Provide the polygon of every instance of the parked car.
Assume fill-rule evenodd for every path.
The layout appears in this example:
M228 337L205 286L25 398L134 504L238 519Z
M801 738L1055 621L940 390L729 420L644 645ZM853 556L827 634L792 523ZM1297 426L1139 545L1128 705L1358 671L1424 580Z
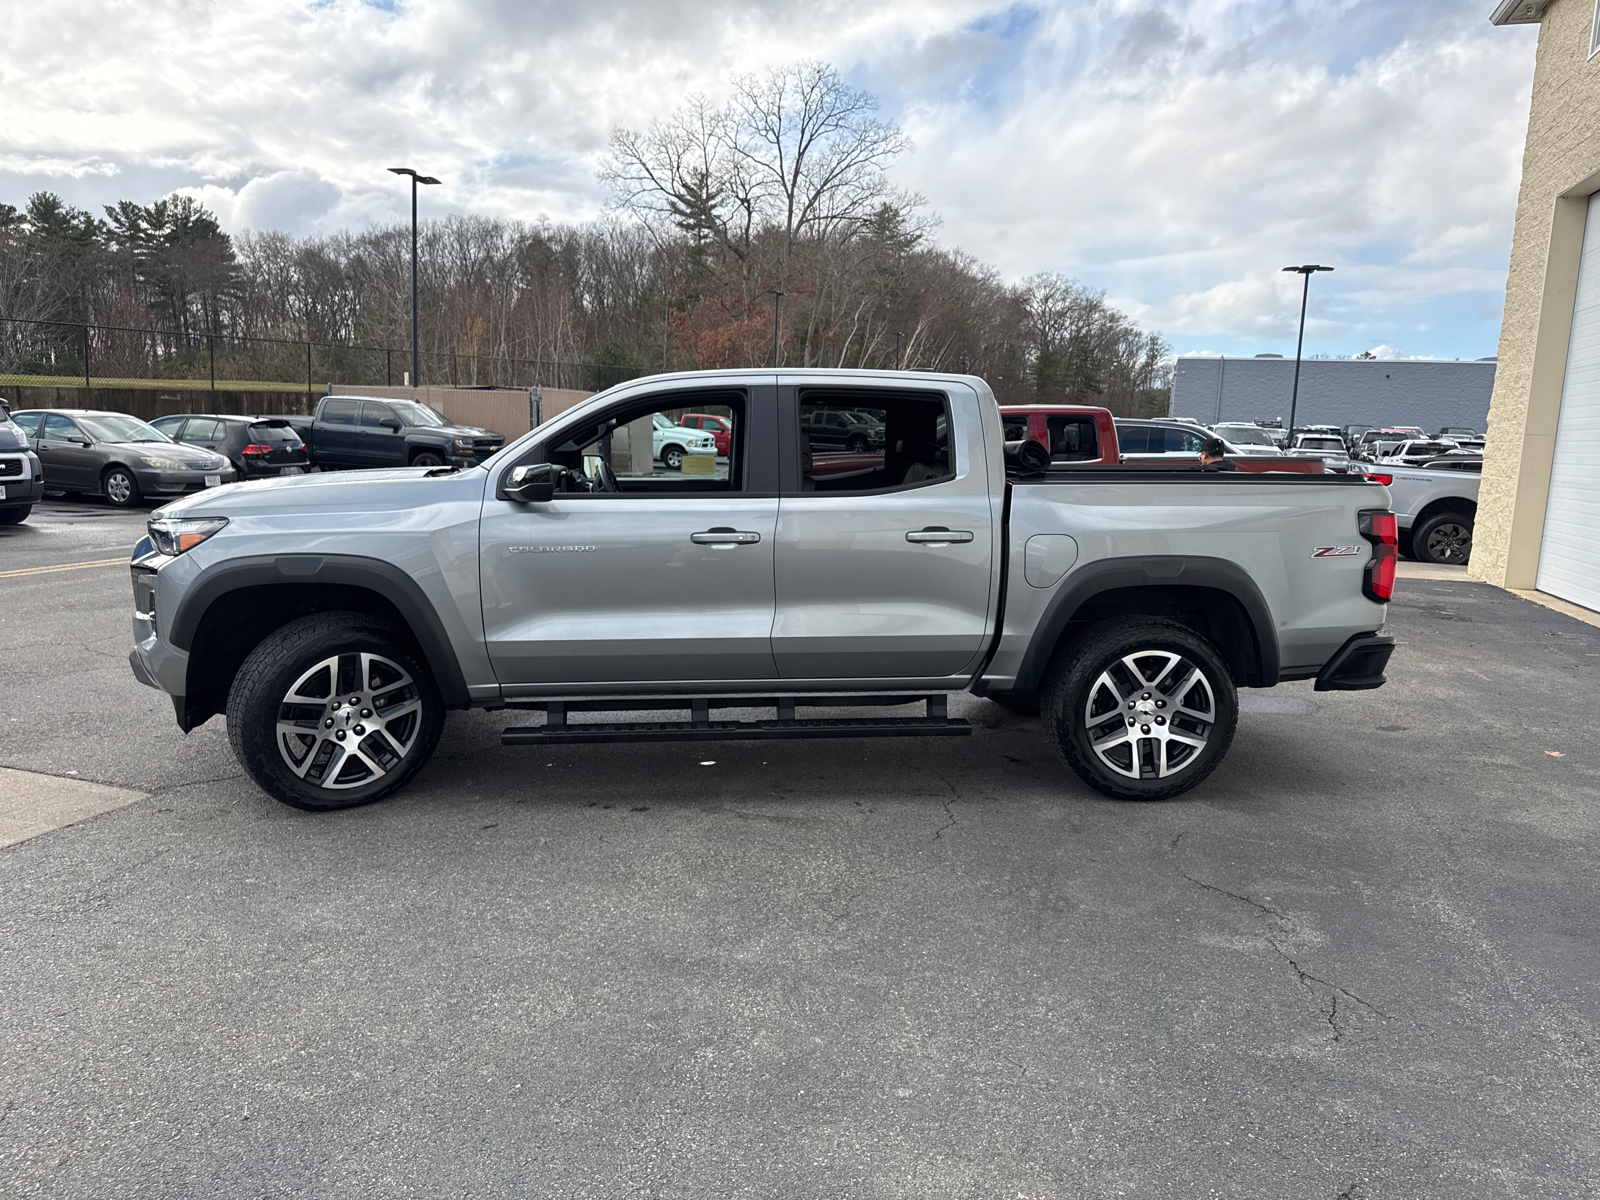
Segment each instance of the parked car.
M1387 427L1379 429L1370 429L1361 435L1360 441L1351 456L1369 461L1374 461L1391 452L1397 446L1407 441L1421 439L1426 436L1413 427Z
M49 491L102 494L115 507L133 507L146 498L171 498L237 481L238 475L226 457L213 452L176 444L163 433L136 417L113 412L75 409L39 409L18 414L17 421L26 430L43 468L44 488Z
M411 400L341 395L323 397L311 418L282 417L305 444L313 463L324 470L355 468L472 466L493 454L505 444L505 437L480 427L456 425L428 406Z
M785 371L777 388L732 371L629 380L535 428L489 462L456 473L387 471L289 480L180 501L154 518L132 557L133 675L166 694L183 731L225 711L229 743L246 774L282 803L326 811L379 800L414 779L437 747L447 708L543 710L544 722L505 729L503 744L545 747L575 743L967 735L972 726L947 714L950 694L1042 695L1044 737L1084 784L1116 799L1161 800L1202 783L1223 758L1238 726L1238 688L1314 679L1319 691L1381 687L1395 640L1384 628L1395 572L1394 520L1386 490L1362 477L1065 467L1011 477L991 388L967 374ZM723 402L768 437L718 479L611 469L604 451L615 429ZM850 403L884 411L887 450L866 474L816 477L802 471L803 414ZM925 704L925 716L839 716L840 706ZM582 721L583 713L620 709L677 712L678 720ZM762 720L724 720L734 708L765 708Z
M38 456L31 448L26 431L12 420L8 403L0 398L0 526L14 525L26 520L32 508L43 496L44 484L42 468Z
M1343 426L1340 431L1346 446L1347 452L1353 454L1357 448L1363 434L1376 427L1369 424L1354 423Z
M860 411L841 407L825 406L809 409L804 424L804 430L814 450L840 449L860 453L884 449L886 441L885 425L881 417L874 421Z
M1233 422L1223 422L1212 426L1212 433L1248 453L1280 453L1279 444L1269 431L1251 423Z
M1117 418L1115 422L1122 463L1126 465L1198 466L1202 447L1215 433L1158 423L1154 420ZM1236 471L1248 473L1277 472L1319 474L1325 471L1324 461L1314 456L1289 457L1276 448L1254 443L1244 445L1234 444L1223 437L1225 457Z
M1388 487L1399 533L1399 548L1402 555L1442 565L1465 565L1470 559L1481 472L1481 459L1476 459L1477 471L1471 469L1465 456L1431 460L1423 466L1372 467L1366 471L1366 478Z
M1298 435L1290 452L1297 456L1313 456L1323 460L1328 471L1343 473L1352 469L1352 464L1342 436L1335 428L1332 433L1305 433Z
M684 427L710 433L715 441L717 456L727 457L730 452L732 429L732 424L728 417L713 414L691 413L680 418L679 424Z
M310 460L301 438L285 418L192 414L163 416L150 424L176 442L215 451L227 457L241 480L271 476L302 474L310 467Z
M1437 458L1459 449L1454 442L1447 439L1409 440L1401 442L1384 454L1379 456L1376 461L1381 465L1418 465L1430 459Z

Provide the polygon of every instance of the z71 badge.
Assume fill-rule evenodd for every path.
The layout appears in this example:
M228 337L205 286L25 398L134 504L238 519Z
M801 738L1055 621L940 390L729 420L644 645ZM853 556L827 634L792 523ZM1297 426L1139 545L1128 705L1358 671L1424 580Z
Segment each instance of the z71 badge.
M1327 558L1357 556L1360 552L1360 548L1353 546L1326 546L1314 548L1311 558Z

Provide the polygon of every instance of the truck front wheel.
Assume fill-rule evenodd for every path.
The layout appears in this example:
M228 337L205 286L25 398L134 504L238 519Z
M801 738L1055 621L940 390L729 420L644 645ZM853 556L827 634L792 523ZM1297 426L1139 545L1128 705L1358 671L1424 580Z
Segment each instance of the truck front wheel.
M258 786L285 804L310 811L329 811L374 802L401 788L421 770L434 750L443 725L443 703L424 664L393 625L374 617L351 612L324 612L298 619L268 635L247 657L233 680L227 704L228 735L237 759Z
M1204 780L1224 756L1237 726L1237 694L1229 669L1215 646L1188 627L1152 616L1110 619L1090 627L1066 648L1042 691L1047 738L1068 767L1091 788L1116 799L1159 800L1181 795Z

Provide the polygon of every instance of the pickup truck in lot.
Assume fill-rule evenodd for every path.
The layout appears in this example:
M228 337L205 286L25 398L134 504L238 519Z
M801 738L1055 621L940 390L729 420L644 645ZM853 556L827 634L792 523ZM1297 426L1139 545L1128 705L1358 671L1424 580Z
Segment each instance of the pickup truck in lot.
M1395 570L1395 525L1385 488L1360 476L1218 474L1187 468L1056 468L1004 441L1001 413L988 386L975 376L893 372L748 370L668 375L630 381L589 399L465 470L409 469L264 480L228 487L163 507L132 556L134 675L169 695L183 731L224 712L233 751L255 782L285 804L322 811L378 800L412 779L434 751L446 708L532 709L545 721L504 731L507 745L671 739L963 736L970 726L947 716L948 695L965 691L1040 707L1051 746L1086 784L1114 798L1165 799L1201 783L1226 753L1238 718L1237 689L1315 678L1319 690L1380 687L1394 642L1383 626ZM658 472L650 434L656 413L729 413L731 450L690 472ZM883 446L813 452L807 432L816 412L857 411L884 426ZM584 713L677 713L679 720L580 719ZM920 715L855 715L916 704ZM768 715L723 720L734 709Z
M1368 477L1389 487L1392 508L1395 512L1401 553L1418 560L1444 565L1465 565L1470 558L1483 459L1465 455L1435 458L1419 466L1379 465L1366 467Z
M430 407L410 400L372 398L356 396L328 396L319 401L313 417L261 417L265 420L286 420L303 442L313 464L324 470L417 466L438 467L449 466L470 467L486 459L506 443L504 437L484 428L454 425Z

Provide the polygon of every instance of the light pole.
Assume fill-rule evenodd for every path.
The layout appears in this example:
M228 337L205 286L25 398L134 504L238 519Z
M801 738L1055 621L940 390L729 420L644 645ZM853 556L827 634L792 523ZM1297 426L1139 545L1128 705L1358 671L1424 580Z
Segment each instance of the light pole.
M1334 271L1333 267L1314 264L1282 267L1283 272L1301 274L1304 278L1303 293L1292 396L1288 437L1291 447L1293 442L1305 322L1309 289L1309 279L1313 273Z
M419 175L414 169L407 167L388 168L393 173L409 176L411 180L412 239L411 258L412 308L412 355L413 363L411 377L412 387L420 387L418 334L418 287L417 264L418 242L418 214L417 185L436 185L442 182L430 176Z
M781 366L780 351L779 317L781 306L781 300L786 293L782 290L772 289L772 293L775 297L774 308L773 340L774 354L774 368Z

